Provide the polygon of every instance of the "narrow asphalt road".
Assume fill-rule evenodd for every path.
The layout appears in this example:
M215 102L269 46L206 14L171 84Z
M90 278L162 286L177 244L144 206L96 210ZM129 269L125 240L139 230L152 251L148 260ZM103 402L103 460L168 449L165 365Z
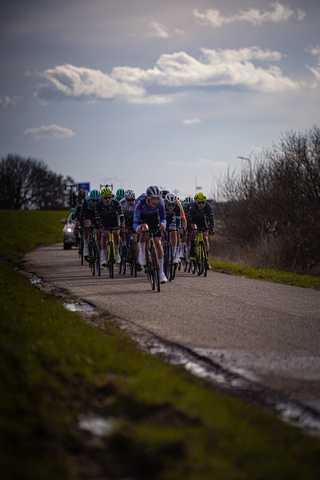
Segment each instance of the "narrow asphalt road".
M162 338L182 345L212 359L228 369L258 381L266 387L282 393L292 400L296 400L320 412L320 292L312 290L210 272L206 278L180 271L173 282L162 285L160 293L152 291L144 273L139 271L137 278L132 278L128 271L124 277L115 271L114 279L110 279L106 268L100 277L92 275L87 264L81 266L76 248L65 252L59 244L40 248L26 256L26 270L34 273L42 279L56 287L66 289L79 299L84 300L152 332Z

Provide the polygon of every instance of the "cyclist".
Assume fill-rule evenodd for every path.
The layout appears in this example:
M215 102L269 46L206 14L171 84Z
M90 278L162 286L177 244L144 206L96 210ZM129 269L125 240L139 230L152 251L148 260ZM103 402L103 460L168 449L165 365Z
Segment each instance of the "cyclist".
M79 236L80 218L81 208L81 204L74 207L74 208L71 215L72 220L75 222L74 235L75 233L75 246L78 247L79 247L79 253L81 253L80 250Z
M181 212L182 208L180 206L177 202L177 196L173 193L168 192L165 196L165 209L167 228L167 232L170 231L170 236L171 240L172 248L173 263L178 264L180 261L178 254L178 239L180 239L180 235L178 229L182 229L181 224Z
M135 193L132 189L125 190L125 196L120 200L120 204L123 214L126 228L121 235L122 247L126 249L127 245L128 233L128 228L133 228L133 219L135 207ZM137 240L137 234L134 232L133 237L136 246L137 256L136 260L137 270L139 271L143 270L139 262L139 248Z
M181 224L184 231L185 231L187 226L187 222L184 210L182 203L179 198L177 198L177 202L179 205L181 209ZM178 251L180 251L180 257L183 258L183 253L185 237L183 233L182 236L182 242L180 242L180 235L177 235L177 243ZM164 199L166 195L166 194L171 193L167 190L162 190L162 198ZM183 243L182 245L180 244Z
M85 197L81 205L80 216L80 222L82 227L89 227L95 223L95 207L96 203L100 200L101 196L100 195L100 191L96 189L91 191L89 195ZM88 243L88 239L89 233L88 228L84 228L83 233L84 251L83 253L85 258L87 258L89 254Z
M133 222L133 227L139 235L139 263L142 265L146 265L145 245L147 233L150 230L155 231L158 229L165 230L166 228L165 206L164 201L161 197L161 190L156 186L149 186L146 191L146 194L142 194L136 201ZM163 270L163 251L161 241L161 233L160 231L154 234L154 242L158 260L159 262L159 278L161 283L166 283L167 279Z
M194 202L192 202L187 210L187 219L190 220L191 226L192 229L197 229L203 232L203 237L205 246L207 253L207 258L208 258L209 251L208 230L211 235L215 234L214 233L214 224L213 213L212 209L210 205L206 200L206 196L202 192L196 194L194 198ZM191 249L190 253L192 257L194 253L195 240L196 232L192 230L191 237ZM207 259L207 268L207 269L211 269L211 267Z
M118 201L114 199L112 191L108 188L104 188L101 192L101 200L97 203L95 208L96 216L96 222L99 226L101 233L101 266L104 267L107 265L107 260L106 253L108 234L107 229L118 227L124 228L124 219L121 207ZM120 241L119 230L114 230L114 241L116 257L116 262L120 263L121 260L119 252L119 247Z

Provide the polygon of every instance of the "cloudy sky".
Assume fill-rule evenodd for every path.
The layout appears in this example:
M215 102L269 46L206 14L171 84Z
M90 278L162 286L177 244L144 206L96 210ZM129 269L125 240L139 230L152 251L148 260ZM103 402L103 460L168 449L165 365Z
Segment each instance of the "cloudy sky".
M176 192L181 198L195 194L196 186L209 196L214 185L229 168L245 168L249 163L236 157L241 156L253 159L264 148L270 148L278 141L281 134L291 130L304 132L320 121L320 2L315 0L291 0L287 3L274 3L263 0L4 0L1 4L0 27L0 157L10 153L43 160L53 172L73 176L76 182L90 182L92 188L99 188L101 183L113 183L115 190L120 187L133 189L140 195L151 183Z

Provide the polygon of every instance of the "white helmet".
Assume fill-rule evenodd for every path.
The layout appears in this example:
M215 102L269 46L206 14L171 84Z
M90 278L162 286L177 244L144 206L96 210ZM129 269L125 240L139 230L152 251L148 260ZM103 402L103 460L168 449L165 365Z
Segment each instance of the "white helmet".
M193 203L193 198L191 197L187 197L184 199L184 203L187 204Z
M149 197L154 198L161 198L161 190L156 186L149 186L146 191L146 193Z
M167 193L165 197L165 201L169 203L176 203L177 201L177 196L173 193L169 193L171 192Z
M128 190L125 191L125 198L128 199L135 199L135 194L133 190L128 189Z

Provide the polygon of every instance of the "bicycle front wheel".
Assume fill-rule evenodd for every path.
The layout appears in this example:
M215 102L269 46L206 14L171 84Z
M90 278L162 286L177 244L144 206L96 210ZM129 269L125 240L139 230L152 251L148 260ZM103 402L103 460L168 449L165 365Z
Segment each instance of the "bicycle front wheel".
M147 275L148 279L150 282L152 290L156 289L155 288L155 282L154 271L152 263L152 256L151 251L148 247L146 250L146 257Z
M205 278L207 275L207 260L205 250L204 242L201 242L201 256L202 272Z
M115 260L114 253L114 247L113 242L110 242L109 247L109 254L108 263L109 273L109 277L112 278L114 277L114 264Z
M137 262L136 264L137 257L135 244L134 240L131 239L129 245L129 250L130 268L131 276L137 276Z
M94 248L92 242L90 242L89 245L89 266L91 270L92 275L95 275L95 263L94 252Z
M152 264L154 275L154 285L153 289L156 289L158 293L159 291L160 293L160 283L159 270L159 266L154 245L152 245Z
M95 259L96 269L98 276L101 276L101 271L100 256L99 249L96 243L94 245L94 253Z
M81 235L80 244L80 251L79 255L80 257L81 265L83 265L83 255L84 245L83 238Z

